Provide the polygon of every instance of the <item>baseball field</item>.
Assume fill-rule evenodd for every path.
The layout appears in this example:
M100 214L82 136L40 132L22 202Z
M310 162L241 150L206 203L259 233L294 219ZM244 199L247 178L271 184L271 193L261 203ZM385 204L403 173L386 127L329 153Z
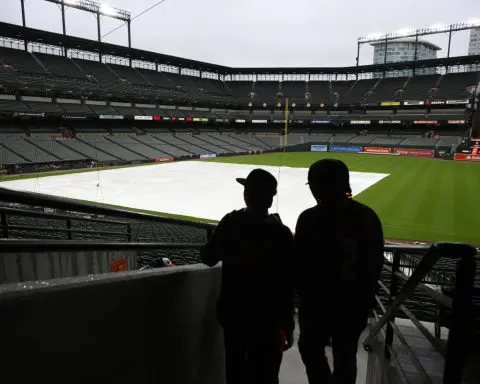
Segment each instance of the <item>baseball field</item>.
M210 161L275 166L308 167L317 160L324 158L335 158L344 161L351 171L385 173L390 175L376 183L355 197L359 201L372 207L380 217L384 226L385 237L393 239L427 241L450 241L467 242L480 245L480 163L440 160L423 158L362 154L322 153L291 153L287 152L254 156L228 157L218 158Z

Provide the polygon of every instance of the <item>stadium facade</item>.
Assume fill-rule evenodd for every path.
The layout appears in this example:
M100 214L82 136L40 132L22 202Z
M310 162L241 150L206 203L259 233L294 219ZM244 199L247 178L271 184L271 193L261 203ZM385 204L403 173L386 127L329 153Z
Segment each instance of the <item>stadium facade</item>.
M429 60L437 58L437 52L442 49L434 44L427 41L421 40L417 42L415 38L404 38L387 42L389 43L377 41L370 44L374 47L373 60L374 64L405 62L412 62L416 60ZM411 70L406 70L404 73L396 71L397 72L389 75L402 76L411 76ZM421 69L418 74L429 75L435 72L431 69Z

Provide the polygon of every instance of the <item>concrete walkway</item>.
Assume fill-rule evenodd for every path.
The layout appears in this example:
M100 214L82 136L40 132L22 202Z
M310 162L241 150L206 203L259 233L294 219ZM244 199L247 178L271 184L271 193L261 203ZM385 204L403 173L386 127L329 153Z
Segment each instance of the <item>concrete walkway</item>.
M295 345L288 351L284 355L280 373L280 384L308 384L308 382L303 363L299 352L297 343L299 334L298 326L297 324L295 332ZM356 384L366 384L366 377L368 354L363 348L362 343L368 333L365 330L359 340L359 345L357 357L358 365L358 372ZM332 365L332 357L331 348L327 346L326 351L331 367Z

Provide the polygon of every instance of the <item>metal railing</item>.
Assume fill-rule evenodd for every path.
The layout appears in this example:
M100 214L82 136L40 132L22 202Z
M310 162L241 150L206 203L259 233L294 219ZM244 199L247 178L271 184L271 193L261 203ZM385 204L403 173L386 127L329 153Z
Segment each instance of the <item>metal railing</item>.
M386 247L393 252L393 261L386 268L390 274L390 285L389 289L383 281L379 281L380 289L389 296L388 308L377 295L376 300L381 313L375 310L374 315L377 321L364 342L365 349L370 350L375 338L380 332L384 332L385 344L384 352L387 359L394 359L404 380L409 381L407 376L401 365L394 342L395 337L406 350L423 383L433 383L427 372L424 365L395 322L396 315L400 310L430 343L434 350L444 358L443 384L458 384L462 382L463 371L475 332L474 325L474 306L473 302L476 267L475 258L478 252L474 247L464 244L437 243L426 249L417 249L416 252L425 252L424 256L409 278L401 270L402 253L414 251L413 247ZM406 300L414 295L414 290L420 290L440 306L451 312L451 319L447 342L440 340L439 334L433 335L421 321L405 305ZM453 282L452 296L442 293L422 283L426 276L430 273L437 262L443 258L454 259L457 264ZM402 283L404 288L399 289Z

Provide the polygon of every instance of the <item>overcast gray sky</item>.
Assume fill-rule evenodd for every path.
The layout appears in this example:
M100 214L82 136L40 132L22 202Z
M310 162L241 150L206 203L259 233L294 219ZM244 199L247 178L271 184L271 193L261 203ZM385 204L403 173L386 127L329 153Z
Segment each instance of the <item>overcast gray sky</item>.
M403 29L476 19L480 19L480 0L409 0L397 1L375 0L209 0L167 0L162 4L132 22L132 47L193 59L232 66L346 66L355 64L357 36L380 32L392 32ZM61 19L59 6L42 0L26 0L27 26L61 33ZM70 8L67 12L67 33L72 35L96 39L96 22L93 15ZM20 0L0 0L0 21L21 24ZM129 10L133 17L158 1L156 0L99 0L111 6ZM468 32L459 32L454 35L452 50L452 55L466 55L468 48ZM125 27L108 36L105 41L123 45L127 45L127 35ZM447 34L427 38L444 49L438 55L444 57L447 46ZM116 27L120 21L102 17L102 32L106 33ZM372 48L366 45L362 50L361 64L370 64L372 60Z

